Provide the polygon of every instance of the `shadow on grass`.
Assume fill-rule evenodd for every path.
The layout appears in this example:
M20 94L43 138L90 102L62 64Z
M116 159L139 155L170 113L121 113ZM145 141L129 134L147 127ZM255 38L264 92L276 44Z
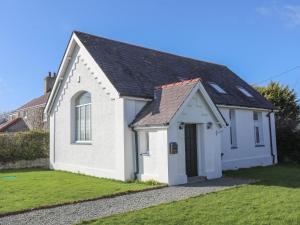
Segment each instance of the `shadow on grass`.
M50 169L42 168L27 168L29 169L25 168L27 169L14 169L4 170L0 170L0 177L1 175L1 174L14 173L19 173L34 172L44 172L51 171Z

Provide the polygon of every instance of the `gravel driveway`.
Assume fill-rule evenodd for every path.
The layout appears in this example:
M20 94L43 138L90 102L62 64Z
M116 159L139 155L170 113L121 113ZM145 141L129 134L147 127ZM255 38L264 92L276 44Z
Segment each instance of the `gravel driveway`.
M166 187L165 188L136 193L115 197L80 203L47 209L35 210L31 212L0 218L0 224L3 225L30 225L28 224L37 225L61 225L77 223L83 220L88 220L102 217L114 214L140 209L151 206L160 204L189 198L195 196L234 187L234 186L239 185L253 183L253 180L226 178L220 178L220 179L198 182L186 185Z

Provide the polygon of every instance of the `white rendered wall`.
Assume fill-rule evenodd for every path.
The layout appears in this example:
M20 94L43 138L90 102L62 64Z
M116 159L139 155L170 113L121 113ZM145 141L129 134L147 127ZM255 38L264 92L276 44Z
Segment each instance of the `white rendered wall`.
M149 133L149 154L142 154L145 149L143 149L145 145L144 143L144 139L141 137L146 130L138 131L139 138L139 171L138 178L144 181L151 180L155 180L164 183L171 184L169 180L168 167L168 138L167 129L153 129L147 130Z
M93 62L89 62L88 56L82 51L77 49L72 58L57 99L55 103L55 107L50 117L50 158L51 168L81 173L95 176L125 180L124 145L124 100L120 98L115 99L110 96L113 91L107 86L98 83L99 79L105 74L97 74L98 78L96 79L89 67ZM81 91L89 91L91 95L92 140L90 144L76 144L73 139L74 131L73 127L74 113L72 105L72 97Z
M149 128L149 130L138 130L138 139L139 153L138 151L139 165L138 178L144 181L151 180L155 180L164 183L168 183L168 169L167 138L167 129L154 129ZM136 165L136 157L135 140L134 133L129 126L136 116L147 102L143 100L124 99L124 107L125 149L125 177L128 179L134 179L134 174L137 170ZM149 143L150 147L148 155L142 154L144 151L144 140L143 135L145 131L149 131L150 138Z
M124 137L125 151L124 149L125 155L125 176L126 180L133 179L134 179L134 174L136 170L136 161L135 138L134 133L130 127L129 126L139 112L146 103L146 101L140 100L124 99L124 131L125 139Z
M197 154L198 176L205 176L209 179L217 178L222 176L221 161L221 136L219 132L219 128L215 121L214 117L200 93L198 91L187 103L184 108L168 128L168 143L173 142L178 142L178 154L169 154L169 184L173 185L187 183L185 153L185 140L184 129L179 129L180 123L193 123L197 124ZM212 128L207 129L207 122L212 122Z
M237 148L231 148L230 139L230 131L229 127L225 128L222 133L222 153L224 154L222 158L222 166L223 170L243 168L251 167L256 166L260 166L271 165L272 161L270 143L269 123L267 115L268 111L259 111L262 112L263 134L264 146L255 146L254 133L253 110L235 109L236 122L237 144ZM273 146L274 152L277 156L276 149L276 141L275 128L274 117L273 113L271 114L272 124ZM219 108L225 118L229 123L229 108Z

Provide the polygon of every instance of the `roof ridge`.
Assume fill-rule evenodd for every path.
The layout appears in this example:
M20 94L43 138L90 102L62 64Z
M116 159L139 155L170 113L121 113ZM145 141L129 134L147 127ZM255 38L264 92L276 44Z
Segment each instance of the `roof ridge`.
M219 66L226 67L225 65L211 62L198 59L193 58L186 56L178 55L174 53L167 52L160 50L147 47L142 46L135 44L125 42L117 40L104 37L95 35L88 33L80 31L73 30L75 31L72 32L77 33L85 34L87 35L102 39L119 43L135 47L143 49L148 50L159 53L164 54L166 54L174 57L191 60L204 63L215 65Z
M34 98L28 101L24 104L18 108L14 110L14 112L25 109L37 106L42 105L46 103L49 97L50 93L51 92L46 92L48 93L45 93L42 95ZM36 104L31 105L29 104L34 102L42 99L42 101L44 97L46 101L44 102L40 102L42 103Z

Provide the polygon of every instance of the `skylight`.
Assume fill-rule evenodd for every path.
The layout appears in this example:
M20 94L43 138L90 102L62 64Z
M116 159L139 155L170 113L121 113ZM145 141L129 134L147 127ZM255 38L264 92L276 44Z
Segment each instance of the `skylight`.
M215 83L209 83L211 87L212 86L218 93L224 94L227 94L225 90L220 87L220 86Z
M245 96L249 97L253 97L254 96L245 89L246 88L241 87L237 87Z

